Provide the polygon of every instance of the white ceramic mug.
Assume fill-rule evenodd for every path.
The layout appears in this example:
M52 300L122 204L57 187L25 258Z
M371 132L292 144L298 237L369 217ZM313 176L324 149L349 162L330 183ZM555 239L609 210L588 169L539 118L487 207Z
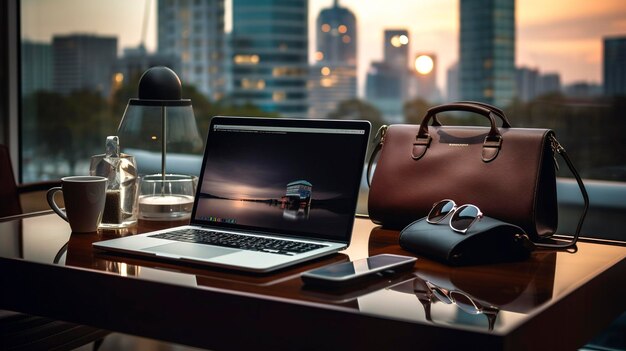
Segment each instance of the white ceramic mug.
M95 232L101 222L105 204L106 194L107 179L99 176L71 176L62 178L62 186L49 189L47 193L47 200L51 208L61 217L69 223L73 232ZM63 193L63 197L65 205L65 211L60 209L54 200L54 195L60 191Z

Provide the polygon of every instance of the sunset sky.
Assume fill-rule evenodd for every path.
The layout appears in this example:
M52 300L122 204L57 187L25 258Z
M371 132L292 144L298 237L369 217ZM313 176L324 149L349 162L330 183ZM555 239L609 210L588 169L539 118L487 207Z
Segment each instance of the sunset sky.
M602 38L606 36L626 36L626 0L603 0L599 1L579 0L516 0L517 38L516 65L537 68L542 72L559 72L563 83L567 84L575 81L588 81L600 84L602 80ZM340 0L340 4L352 10L357 17L358 29L359 84L363 86L365 74L372 61L382 59L384 29L407 29L410 34L410 50L411 56L419 52L435 53L438 59L437 82L440 89L445 87L446 69L458 59L459 0ZM51 41L52 34L87 33L118 36L120 50L125 47L136 46L140 41L145 1L141 0L110 0L102 1L64 0L22 0L23 15L22 24L22 37L42 41ZM310 54L314 52L314 29L315 21L321 9L332 5L332 0L309 0ZM156 50L156 1L151 6L146 44L149 50ZM230 0L226 1L229 16ZM74 11L80 11L82 15L73 15ZM231 21L226 20L228 29Z

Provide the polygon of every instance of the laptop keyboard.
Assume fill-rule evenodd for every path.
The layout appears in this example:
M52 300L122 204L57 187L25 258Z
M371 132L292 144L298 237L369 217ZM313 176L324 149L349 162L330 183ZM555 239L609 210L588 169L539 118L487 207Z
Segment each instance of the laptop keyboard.
M291 255L298 254L321 248L326 246L323 245L285 240L243 235L228 233L194 229L184 229L175 231L150 235L150 237L166 239L184 242L205 244L254 251L259 251L276 254Z

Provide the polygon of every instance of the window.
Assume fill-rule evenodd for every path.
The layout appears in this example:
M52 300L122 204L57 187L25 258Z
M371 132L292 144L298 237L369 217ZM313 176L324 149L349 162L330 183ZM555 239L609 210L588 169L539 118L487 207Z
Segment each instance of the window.
M114 134L129 97L136 97L137 76L151 65L164 64L175 68L184 83L183 95L193 100L201 136L205 135L210 115L219 114L221 106L240 107L242 114L271 115L325 118L342 100L355 99L377 112L371 118L375 127L385 123L418 123L426 108L442 102L463 99L481 100L504 108L515 127L553 128L590 186L597 180L618 188L626 186L626 119L623 115L626 108L626 24L623 20L625 1L556 0L540 4L535 0L471 1L465 0L393 1L338 1L315 0L293 1L206 0L191 9L184 0L152 1L11 0L17 3L19 19L20 84L19 111L20 178L24 183L86 172L89 155L101 153L106 135ZM412 61L422 52L433 56L432 78L435 88L421 89ZM331 99L314 99L315 89L338 89ZM199 42L210 43L209 55L190 55ZM203 30L194 29L192 41L175 28L189 28L190 19ZM480 123L480 118L462 117L448 123ZM404 104L418 107L409 116L403 113ZM328 68L329 75L320 76L322 68ZM9 128L4 122L2 131L7 136ZM256 90L264 95L250 95Z

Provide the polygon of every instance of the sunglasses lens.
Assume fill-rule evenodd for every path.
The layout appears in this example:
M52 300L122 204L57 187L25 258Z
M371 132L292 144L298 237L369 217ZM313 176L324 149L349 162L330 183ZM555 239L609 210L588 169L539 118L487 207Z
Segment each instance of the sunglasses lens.
M461 231L466 231L471 225L478 216L479 212L478 208L474 206L470 205L464 205L459 207L452 217L450 221L450 225L454 230Z
M442 302L446 304L450 304L453 302L448 297L440 288L436 287L432 286L434 287L431 287L431 292Z
M428 222L433 223L438 223L444 218L453 210L455 206L454 202L448 200L444 200L434 205L434 206L429 213L427 218Z
M468 296L462 293L453 290L450 294L454 301L457 306L464 311L471 314L477 314L481 312L481 310L472 299Z

